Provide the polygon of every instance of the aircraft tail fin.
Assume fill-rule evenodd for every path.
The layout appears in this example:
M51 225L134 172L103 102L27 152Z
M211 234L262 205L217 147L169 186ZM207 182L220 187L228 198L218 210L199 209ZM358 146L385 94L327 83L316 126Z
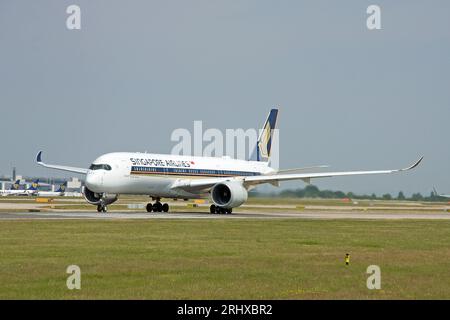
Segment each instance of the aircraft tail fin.
M434 196L438 196L439 195L434 186L433 189Z
M67 185L67 181L66 181L62 184L61 184L59 188L56 192L60 192L62 193L66 191Z
M28 189L29 190L33 190L31 191L37 190L37 189L39 185L39 179L38 179L34 181L33 181L31 185Z
M271 109L261 130L257 143L255 152L256 154L256 161L269 162L272 148L273 144L273 136L276 125L279 110L275 108Z
M12 184L10 189L13 190L19 190L20 186L20 180L17 180Z

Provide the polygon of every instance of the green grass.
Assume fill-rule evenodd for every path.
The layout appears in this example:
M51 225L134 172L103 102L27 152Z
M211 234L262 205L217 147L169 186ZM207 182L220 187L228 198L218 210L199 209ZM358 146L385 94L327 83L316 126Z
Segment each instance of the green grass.
M124 299L230 299L234 298L255 299L341 299L450 298L450 221L358 221L280 220L173 220L158 219L142 221L92 221L75 220L53 221L0 221L0 299L96 299L101 298ZM366 268L371 264L380 265L382 274L382 290L367 290L366 285ZM65 269L72 264L80 266L82 274L81 290L67 290ZM351 255L350 267L344 266L344 256L348 251Z

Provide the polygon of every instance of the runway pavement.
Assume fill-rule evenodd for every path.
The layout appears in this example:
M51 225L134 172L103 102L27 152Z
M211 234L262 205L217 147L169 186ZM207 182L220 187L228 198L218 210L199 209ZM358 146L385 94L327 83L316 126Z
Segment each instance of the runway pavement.
M0 212L0 220L13 220L36 219L56 220L69 219L99 219L103 220L138 219L287 219L348 219L381 220L416 219L425 220L450 220L450 213L446 212L438 213L415 213L369 212L325 212L315 211L293 212L245 212L241 213L237 212L230 215L211 214L203 212L154 213L124 212L111 212L105 213L89 212Z

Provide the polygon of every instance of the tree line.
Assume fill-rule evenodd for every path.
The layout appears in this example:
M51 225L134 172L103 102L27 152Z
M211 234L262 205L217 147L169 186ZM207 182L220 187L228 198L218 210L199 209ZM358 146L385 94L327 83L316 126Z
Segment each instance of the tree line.
M320 190L317 186L309 185L304 188L289 189L282 190L278 192L270 192L268 193L255 191L250 193L252 196L261 197L274 197L307 198L339 199L343 199L347 198L351 199L372 200L399 200L422 201L446 201L446 198L441 197L432 190L429 196L425 196L420 193L413 193L410 197L406 197L404 193L400 191L394 196L388 193L381 195L374 194L376 193L359 195L352 192L348 192L328 190Z

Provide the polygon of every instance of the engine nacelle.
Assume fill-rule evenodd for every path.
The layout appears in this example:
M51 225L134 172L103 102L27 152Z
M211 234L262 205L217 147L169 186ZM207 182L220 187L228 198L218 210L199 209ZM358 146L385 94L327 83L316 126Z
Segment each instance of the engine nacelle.
M114 194L107 194L103 197L98 193L96 193L90 190L85 186L84 186L82 190L83 195L86 201L91 204L96 205L100 205L100 204L104 205L108 205L113 203L118 200L118 195Z
M246 202L248 197L248 193L241 183L234 181L227 181L220 183L216 184L211 190L211 197L215 205L220 207L227 208L227 209L237 207L241 205Z

